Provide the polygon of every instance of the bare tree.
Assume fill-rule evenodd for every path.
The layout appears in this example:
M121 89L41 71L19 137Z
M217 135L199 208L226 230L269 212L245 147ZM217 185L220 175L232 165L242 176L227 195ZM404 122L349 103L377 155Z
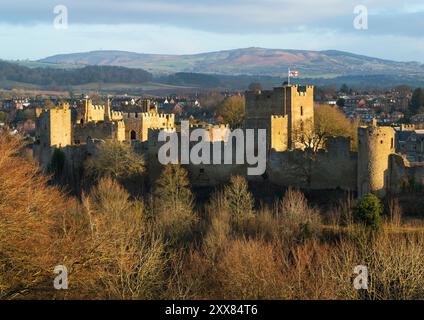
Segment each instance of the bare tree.
M219 108L218 112L223 118L226 123L232 128L236 128L240 127L243 123L245 115L245 101L244 97L238 96L233 96L228 98L223 102Z
M297 163L295 170L296 174L300 173L309 187L311 183L312 167L318 156L319 150L325 150L328 139L332 137L349 137L352 142L351 146L353 150L357 149L357 130L359 123L357 120L353 121L347 118L339 108L326 105L316 105L314 112L314 122L310 121L306 121L299 123L297 127L293 128L293 142L296 147L303 150L305 152L298 152L293 154L294 162Z
M145 171L145 163L143 158L134 152L130 145L114 140L108 140L104 143L99 145L97 152L93 157L88 159L85 164L86 177L93 178L96 180L102 177L109 177L120 180L142 175Z

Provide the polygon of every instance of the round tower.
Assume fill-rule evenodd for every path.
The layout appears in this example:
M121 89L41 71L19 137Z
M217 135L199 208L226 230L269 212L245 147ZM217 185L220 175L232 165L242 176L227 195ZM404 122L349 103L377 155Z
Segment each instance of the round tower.
M361 197L366 194L371 192L381 197L384 197L386 193L386 189L389 184L389 156L395 153L395 148L394 144L395 138L395 132L393 128L389 127L378 127L374 119L372 125L367 127L359 127L358 132L358 196Z

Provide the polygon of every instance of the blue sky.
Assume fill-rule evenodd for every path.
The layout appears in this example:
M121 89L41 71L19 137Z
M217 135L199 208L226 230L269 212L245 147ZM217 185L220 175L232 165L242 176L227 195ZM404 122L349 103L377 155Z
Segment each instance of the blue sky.
M319 0L132 0L0 0L0 59L37 59L56 54L97 50L122 50L146 53L185 54L249 47L319 50L337 49L372 56L402 61L419 61L424 63L424 4L422 0ZM353 27L354 8L359 5L365 5L369 12L367 30L358 30ZM68 12L68 29L55 29L53 22L56 16L53 10L56 5L66 5Z

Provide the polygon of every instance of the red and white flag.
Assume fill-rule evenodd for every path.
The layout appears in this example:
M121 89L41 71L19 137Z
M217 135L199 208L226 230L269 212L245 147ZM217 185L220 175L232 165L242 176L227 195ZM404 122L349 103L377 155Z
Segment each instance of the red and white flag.
M289 71L289 77L298 77L300 76L300 72L296 71Z

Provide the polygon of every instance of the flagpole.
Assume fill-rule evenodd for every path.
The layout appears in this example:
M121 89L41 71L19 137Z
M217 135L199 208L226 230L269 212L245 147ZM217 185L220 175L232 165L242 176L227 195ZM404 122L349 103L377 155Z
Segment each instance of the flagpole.
M290 68L288 68L288 86L290 86Z

